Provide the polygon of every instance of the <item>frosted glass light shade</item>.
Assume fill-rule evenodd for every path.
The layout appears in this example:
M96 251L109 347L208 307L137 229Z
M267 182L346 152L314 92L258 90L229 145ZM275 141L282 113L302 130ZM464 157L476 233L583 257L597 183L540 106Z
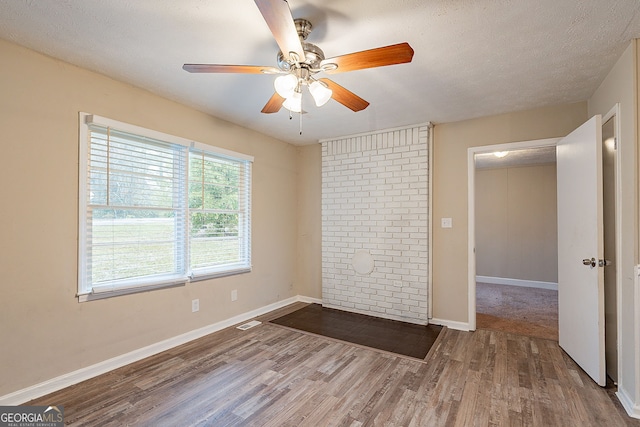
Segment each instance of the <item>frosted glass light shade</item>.
M292 95L285 100L282 105L287 109L293 112L300 113L302 109L302 96L301 92L296 92L294 91Z
M315 81L309 85L309 90L311 94L314 99L316 106L320 107L328 102L332 95L332 90L322 83L318 81Z
M298 80L296 76L292 74L288 74L277 77L274 82L274 86L276 91L280 96L284 98L288 98L292 96L298 84Z

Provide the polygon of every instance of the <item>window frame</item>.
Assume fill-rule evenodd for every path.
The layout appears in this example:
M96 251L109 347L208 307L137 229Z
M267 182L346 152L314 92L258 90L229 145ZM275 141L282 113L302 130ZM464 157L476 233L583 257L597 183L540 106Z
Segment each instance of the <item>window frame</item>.
M78 301L82 302L122 295L177 286L183 286L188 283L212 278L251 272L251 193L253 156L240 153L119 121L88 113L79 112L79 189L78 212ZM178 146L183 152L180 178L174 178L176 184L183 186L184 200L180 207L183 216L182 229L175 234L182 236L177 240L182 246L182 269L184 273L160 275L150 275L93 284L87 275L90 261L87 252L91 244L87 239L90 224L88 212L90 207L88 198L89 162L89 141L92 125L112 129ZM241 169L245 174L244 179L239 185L241 195L244 199L243 212L246 217L242 238L238 236L244 251L244 257L238 263L207 269L201 268L194 272L191 268L190 257L191 238L190 233L189 182L189 163L192 152L203 152L208 156L235 162L242 165Z
M248 222L248 227L239 227L238 232L244 234L243 244L237 249L245 254L240 259L250 259L251 253L251 235L250 231L251 215L250 199L251 176L251 172L250 168L244 167L239 169L239 175L245 175L238 180L246 186L238 185L239 192L238 197L239 208L232 210L224 210L201 207L200 209L187 207L186 211L188 216L187 222L189 230L185 234L189 251L189 275L190 281L197 281L212 278L236 274L244 272L247 268L240 262L216 266L194 267L193 263L192 238L190 230L190 221L192 212L208 213L237 211L239 222ZM190 164L191 156L194 155L225 161L232 161L237 162L236 158L230 156L212 152L201 145L193 145L186 156L188 156L187 163ZM192 182L187 169L187 186ZM243 206L248 206L248 209L242 209ZM244 216L248 217L241 220L239 220ZM200 183L206 184L204 180Z

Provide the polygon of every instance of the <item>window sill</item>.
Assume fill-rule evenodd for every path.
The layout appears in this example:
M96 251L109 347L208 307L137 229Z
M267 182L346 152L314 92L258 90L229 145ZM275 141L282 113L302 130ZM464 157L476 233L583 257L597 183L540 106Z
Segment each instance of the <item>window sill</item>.
M155 290L184 286L186 285L187 281L176 282L158 285L141 286L102 292L93 292L85 294L81 294L77 295L79 303L85 302L132 294L137 293L147 292Z
M203 273L191 276L188 279L158 284L158 283L146 285L133 286L120 288L116 288L112 290L94 291L87 293L77 295L79 303L85 302L138 293L147 292L155 290L184 286L188 283L201 281L223 277L247 273L252 272L252 267L242 267L235 269L222 271Z
M195 274L190 277L190 282L195 282L207 280L222 277L236 275L240 274L249 273L252 271L252 267L242 267L236 269L221 271L204 272L199 274Z

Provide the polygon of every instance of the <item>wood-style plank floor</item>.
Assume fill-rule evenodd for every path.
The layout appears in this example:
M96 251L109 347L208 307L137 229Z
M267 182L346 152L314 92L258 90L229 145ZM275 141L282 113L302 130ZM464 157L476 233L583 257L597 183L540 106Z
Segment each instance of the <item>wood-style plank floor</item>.
M640 422L627 417L605 389L598 387L561 351L556 342L497 331L481 330L472 333L444 329L425 362L398 356L269 324L265 323L246 331L229 328L27 403L34 405L63 405L66 424L89 426L350 426L380 425L393 426L635 426ZM287 310L281 310L259 319L265 321L282 315Z

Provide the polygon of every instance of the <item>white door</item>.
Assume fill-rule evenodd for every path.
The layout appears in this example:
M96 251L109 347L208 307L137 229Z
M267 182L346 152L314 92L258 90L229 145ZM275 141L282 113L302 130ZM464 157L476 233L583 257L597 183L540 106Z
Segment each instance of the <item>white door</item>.
M603 258L603 221L601 116L596 115L557 144L558 223L558 293L559 315L559 344L594 381L603 387L606 383L604 325L604 269L598 265Z

